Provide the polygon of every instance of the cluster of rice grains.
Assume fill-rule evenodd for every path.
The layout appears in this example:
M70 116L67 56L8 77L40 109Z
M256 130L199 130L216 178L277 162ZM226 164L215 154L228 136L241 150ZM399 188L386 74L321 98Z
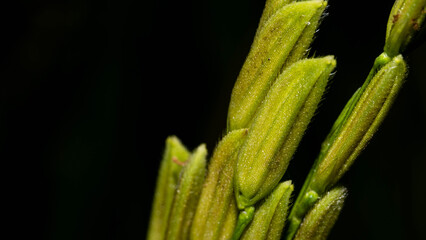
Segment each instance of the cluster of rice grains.
M207 152L205 146L201 145L191 153L174 137L168 138L157 182L148 234L148 240L179 239L201 240L206 239L280 239L285 228L285 239L325 239L337 219L347 194L346 188L336 185L369 141L385 117L401 86L406 74L406 65L402 55L423 24L425 17L425 0L397 0L389 17L384 51L376 60L365 82L352 96L337 119L323 143L319 154L293 206L290 211L291 194L294 188L290 180L280 182L325 90L330 75L337 64L333 56L307 58L308 50L327 4L321 0L302 1L282 0L267 0L251 49L234 86L229 107L226 135L218 142L207 167Z

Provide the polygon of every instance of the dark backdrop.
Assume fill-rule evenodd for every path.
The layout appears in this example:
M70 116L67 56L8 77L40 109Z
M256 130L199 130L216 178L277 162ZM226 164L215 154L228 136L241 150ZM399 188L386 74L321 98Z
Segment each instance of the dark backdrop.
M149 1L78 1L11 1L2 7L1 22L2 44L0 72L0 148L4 175L2 197L6 202L8 227L17 239L29 234L32 238L55 239L144 239L147 226L158 167L166 136L176 134L191 150L204 141L211 152L225 129L227 107L232 87L248 51L264 4L263 0ZM426 44L407 55L410 71L406 84L388 117L371 143L342 181L350 193L340 218L329 239L424 239L426 226L425 186L426 152ZM321 106L285 176L300 188L326 134L345 103L365 78L376 56L380 54L384 42L385 28L392 1L354 2L331 0L327 18L323 22L310 53L318 56L333 54L338 59L337 72Z

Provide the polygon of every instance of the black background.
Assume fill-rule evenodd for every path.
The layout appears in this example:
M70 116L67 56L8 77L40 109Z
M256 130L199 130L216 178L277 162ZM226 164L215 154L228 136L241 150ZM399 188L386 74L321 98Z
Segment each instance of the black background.
M176 134L191 150L204 141L211 152L225 129L227 106L233 85L250 46L264 3L258 0L152 1L14 1L2 6L0 17L2 37L0 75L0 146L3 182L2 198L5 202L7 226L18 240L25 235L45 239L144 239L147 226L158 167L166 136ZM426 162L426 44L405 55L410 67L408 79L387 119L369 146L342 180L350 193L340 218L329 239L423 239L426 234L425 178ZM356 2L332 0L311 51L311 55L335 55L338 63L335 76L316 116L298 150L284 178L292 179L297 189L301 186L325 136L345 103L365 78L376 56L380 54L384 41L386 22L393 1Z

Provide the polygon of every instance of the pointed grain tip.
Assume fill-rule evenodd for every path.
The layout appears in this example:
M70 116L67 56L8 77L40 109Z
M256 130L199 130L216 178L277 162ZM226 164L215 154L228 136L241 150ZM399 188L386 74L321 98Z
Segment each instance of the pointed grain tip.
M328 55L330 56L327 56L323 58L329 66L333 67L337 66L335 65L337 64L335 59L333 55Z

